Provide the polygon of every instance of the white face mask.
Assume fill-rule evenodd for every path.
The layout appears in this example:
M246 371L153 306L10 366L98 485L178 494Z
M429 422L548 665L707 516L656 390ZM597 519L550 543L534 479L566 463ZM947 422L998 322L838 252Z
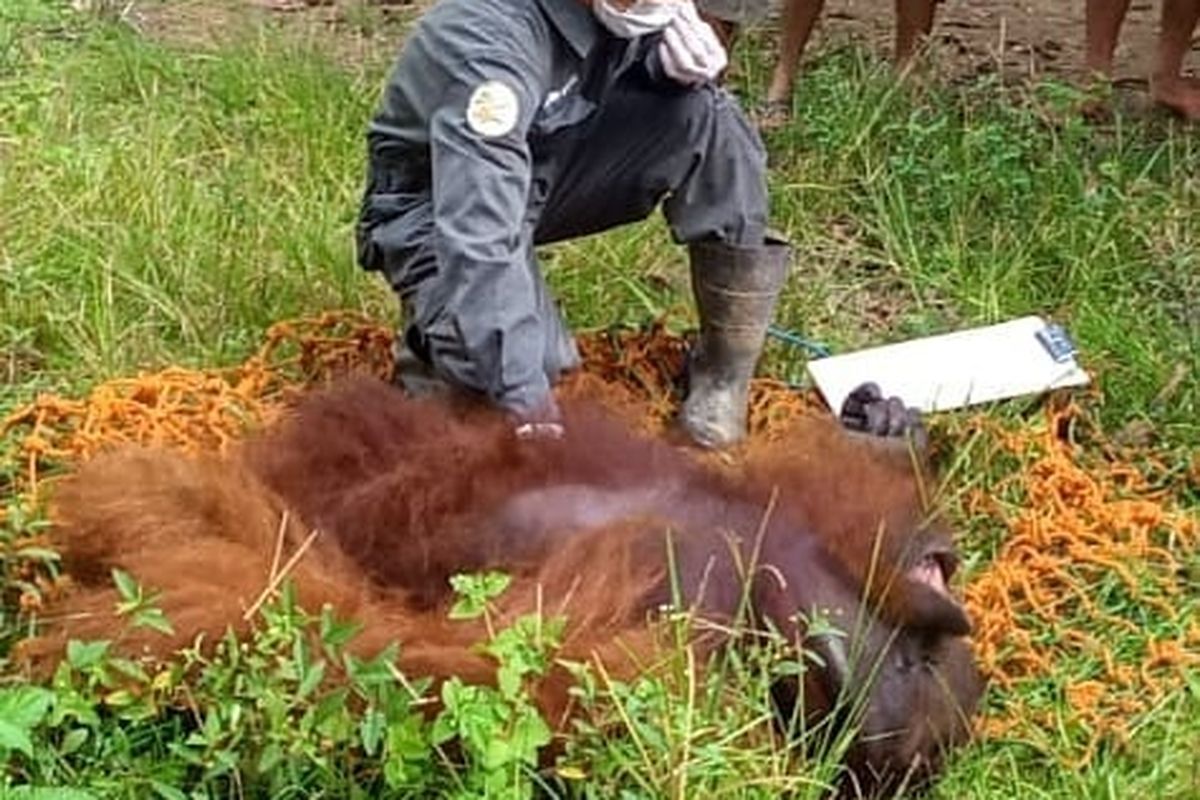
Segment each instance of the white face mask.
M679 4L675 2L650 2L646 0L636 0L628 8L620 9L611 4L608 0L593 0L593 13L601 24L617 37L632 38L660 31L667 27L679 11Z

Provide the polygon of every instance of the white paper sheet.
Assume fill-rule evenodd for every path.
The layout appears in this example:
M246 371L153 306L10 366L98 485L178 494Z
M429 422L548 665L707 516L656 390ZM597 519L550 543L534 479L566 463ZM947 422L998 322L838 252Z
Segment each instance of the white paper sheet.
M1073 356L1058 362L1036 337L1047 325L1041 317L1030 316L994 325L928 337L810 361L807 368L832 410L838 411L849 391L869 380L879 384L885 396L898 396L909 406L928 412L953 409L1065 387L1086 385L1091 380Z

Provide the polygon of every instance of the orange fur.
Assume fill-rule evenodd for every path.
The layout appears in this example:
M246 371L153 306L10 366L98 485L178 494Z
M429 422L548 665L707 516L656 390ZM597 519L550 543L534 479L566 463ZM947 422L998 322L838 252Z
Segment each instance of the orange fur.
M655 639L644 623L673 597L667 571L668 529L685 598L702 615L730 621L747 581L762 604L757 620L788 628L795 613L816 604L852 605L871 571L894 577L910 565L911 535L922 515L913 469L830 425L818 425L756 457L742 479L719 474L661 442L637 438L593 408L567 406L567 440L521 442L493 412L413 402L379 381L358 381L305 399L287 421L255 438L227 461L149 449L129 449L96 458L63 483L54 502L55 539L79 588L51 609L50 625L22 651L36 669L46 670L60 657L68 638L110 638L126 653L165 656L202 635L212 642L229 628L246 633L246 611L259 602L283 563L307 545L289 573L302 606L314 611L326 604L366 625L354 648L372 653L394 638L401 644L399 667L408 674L491 682L495 666L471 647L485 636L478 624L448 621L449 575L496 567L512 574L515 581L499 602L500 623L534 610L567 615L563 658L574 660L603 659L610 673L628 678L654 660ZM113 612L112 567L128 571L151 590L161 591L160 605L176 629L174 636L128 630ZM945 657L963 675L954 708L974 704L969 657L956 641L936 632L912 645ZM558 670L541 686L539 700L547 714L560 723L568 712L567 678ZM905 627L910 610L900 581L881 596L890 625ZM923 691L896 680L901 717ZM949 720L913 747L959 736L958 725ZM929 700L932 718L941 719L943 700Z

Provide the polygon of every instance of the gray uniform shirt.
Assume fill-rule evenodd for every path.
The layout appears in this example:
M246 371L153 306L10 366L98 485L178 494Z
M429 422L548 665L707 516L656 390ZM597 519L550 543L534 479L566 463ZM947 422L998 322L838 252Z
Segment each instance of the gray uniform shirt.
M405 209L412 241L399 242L401 249L422 247L404 261L400 283L412 283L412 309L436 350L440 331L448 341L437 366L451 371L450 377L484 391L499 404L519 412L532 412L549 397L548 379L543 370L542 287L533 265L530 203L535 161L530 139L587 120L617 76L634 61L636 43L613 38L600 28L588 8L575 0L442 0L423 17L404 46L368 135L372 171L386 174L393 169L407 178L405 189L427 208Z
M360 263L385 273L406 308L408 345L444 380L483 393L499 406L524 416L539 414L551 404L550 380L577 361L577 352L536 267L534 245L594 232L643 218L661 203L676 242L708 241L761 245L766 215L765 156L759 139L732 98L716 86L685 87L664 75L657 55L660 35L623 40L608 33L579 0L440 0L416 26L398 58L369 131L370 173L359 229Z

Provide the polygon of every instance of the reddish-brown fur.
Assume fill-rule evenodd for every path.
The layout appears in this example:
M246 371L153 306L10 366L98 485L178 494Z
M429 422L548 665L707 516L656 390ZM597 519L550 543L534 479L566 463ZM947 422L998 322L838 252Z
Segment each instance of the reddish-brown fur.
M63 484L56 498L56 541L79 588L51 611L57 622L24 649L33 664L44 668L59 658L67 638L116 638L124 651L166 655L203 634L211 641L231 627L246 632L244 614L268 587L280 534L284 541L280 564L319 531L290 574L303 605L314 610L327 603L367 625L355 645L360 652L376 651L392 638L401 642L400 668L411 674L490 681L494 667L469 647L484 636L477 625L446 620L450 574L501 567L516 578L499 605L504 619L542 607L568 616L564 658L603 660L609 672L625 677L648 667L655 645L645 620L669 600L665 531L670 527L683 597L703 616L733 618L748 580L757 620L803 638L794 612L834 606L848 628L870 576L881 622L868 636L867 650L880 659L896 651L943 666L953 692L931 697L931 681L898 670L878 680L888 695L871 701L876 727L897 734L893 745L859 747L865 770L907 770L916 755L936 762L936 750L959 739L979 691L969 653L953 629L961 609L950 597L923 597L904 575L929 550L950 552L949 541L924 521L917 478L908 457L891 458L830 424L819 424L754 459L743 479L721 475L662 442L639 439L592 409L567 406L567 440L519 442L502 419L486 411L411 401L383 383L362 381L306 399L288 422L254 439L229 461L144 449L125 450L96 459ZM109 570L122 567L155 591L177 634L126 631L114 615ZM567 708L565 675L556 672L542 687L541 704L558 720ZM805 683L807 708L828 710L829 680ZM869 682L857 667L839 680ZM913 630L893 652L889 637Z

